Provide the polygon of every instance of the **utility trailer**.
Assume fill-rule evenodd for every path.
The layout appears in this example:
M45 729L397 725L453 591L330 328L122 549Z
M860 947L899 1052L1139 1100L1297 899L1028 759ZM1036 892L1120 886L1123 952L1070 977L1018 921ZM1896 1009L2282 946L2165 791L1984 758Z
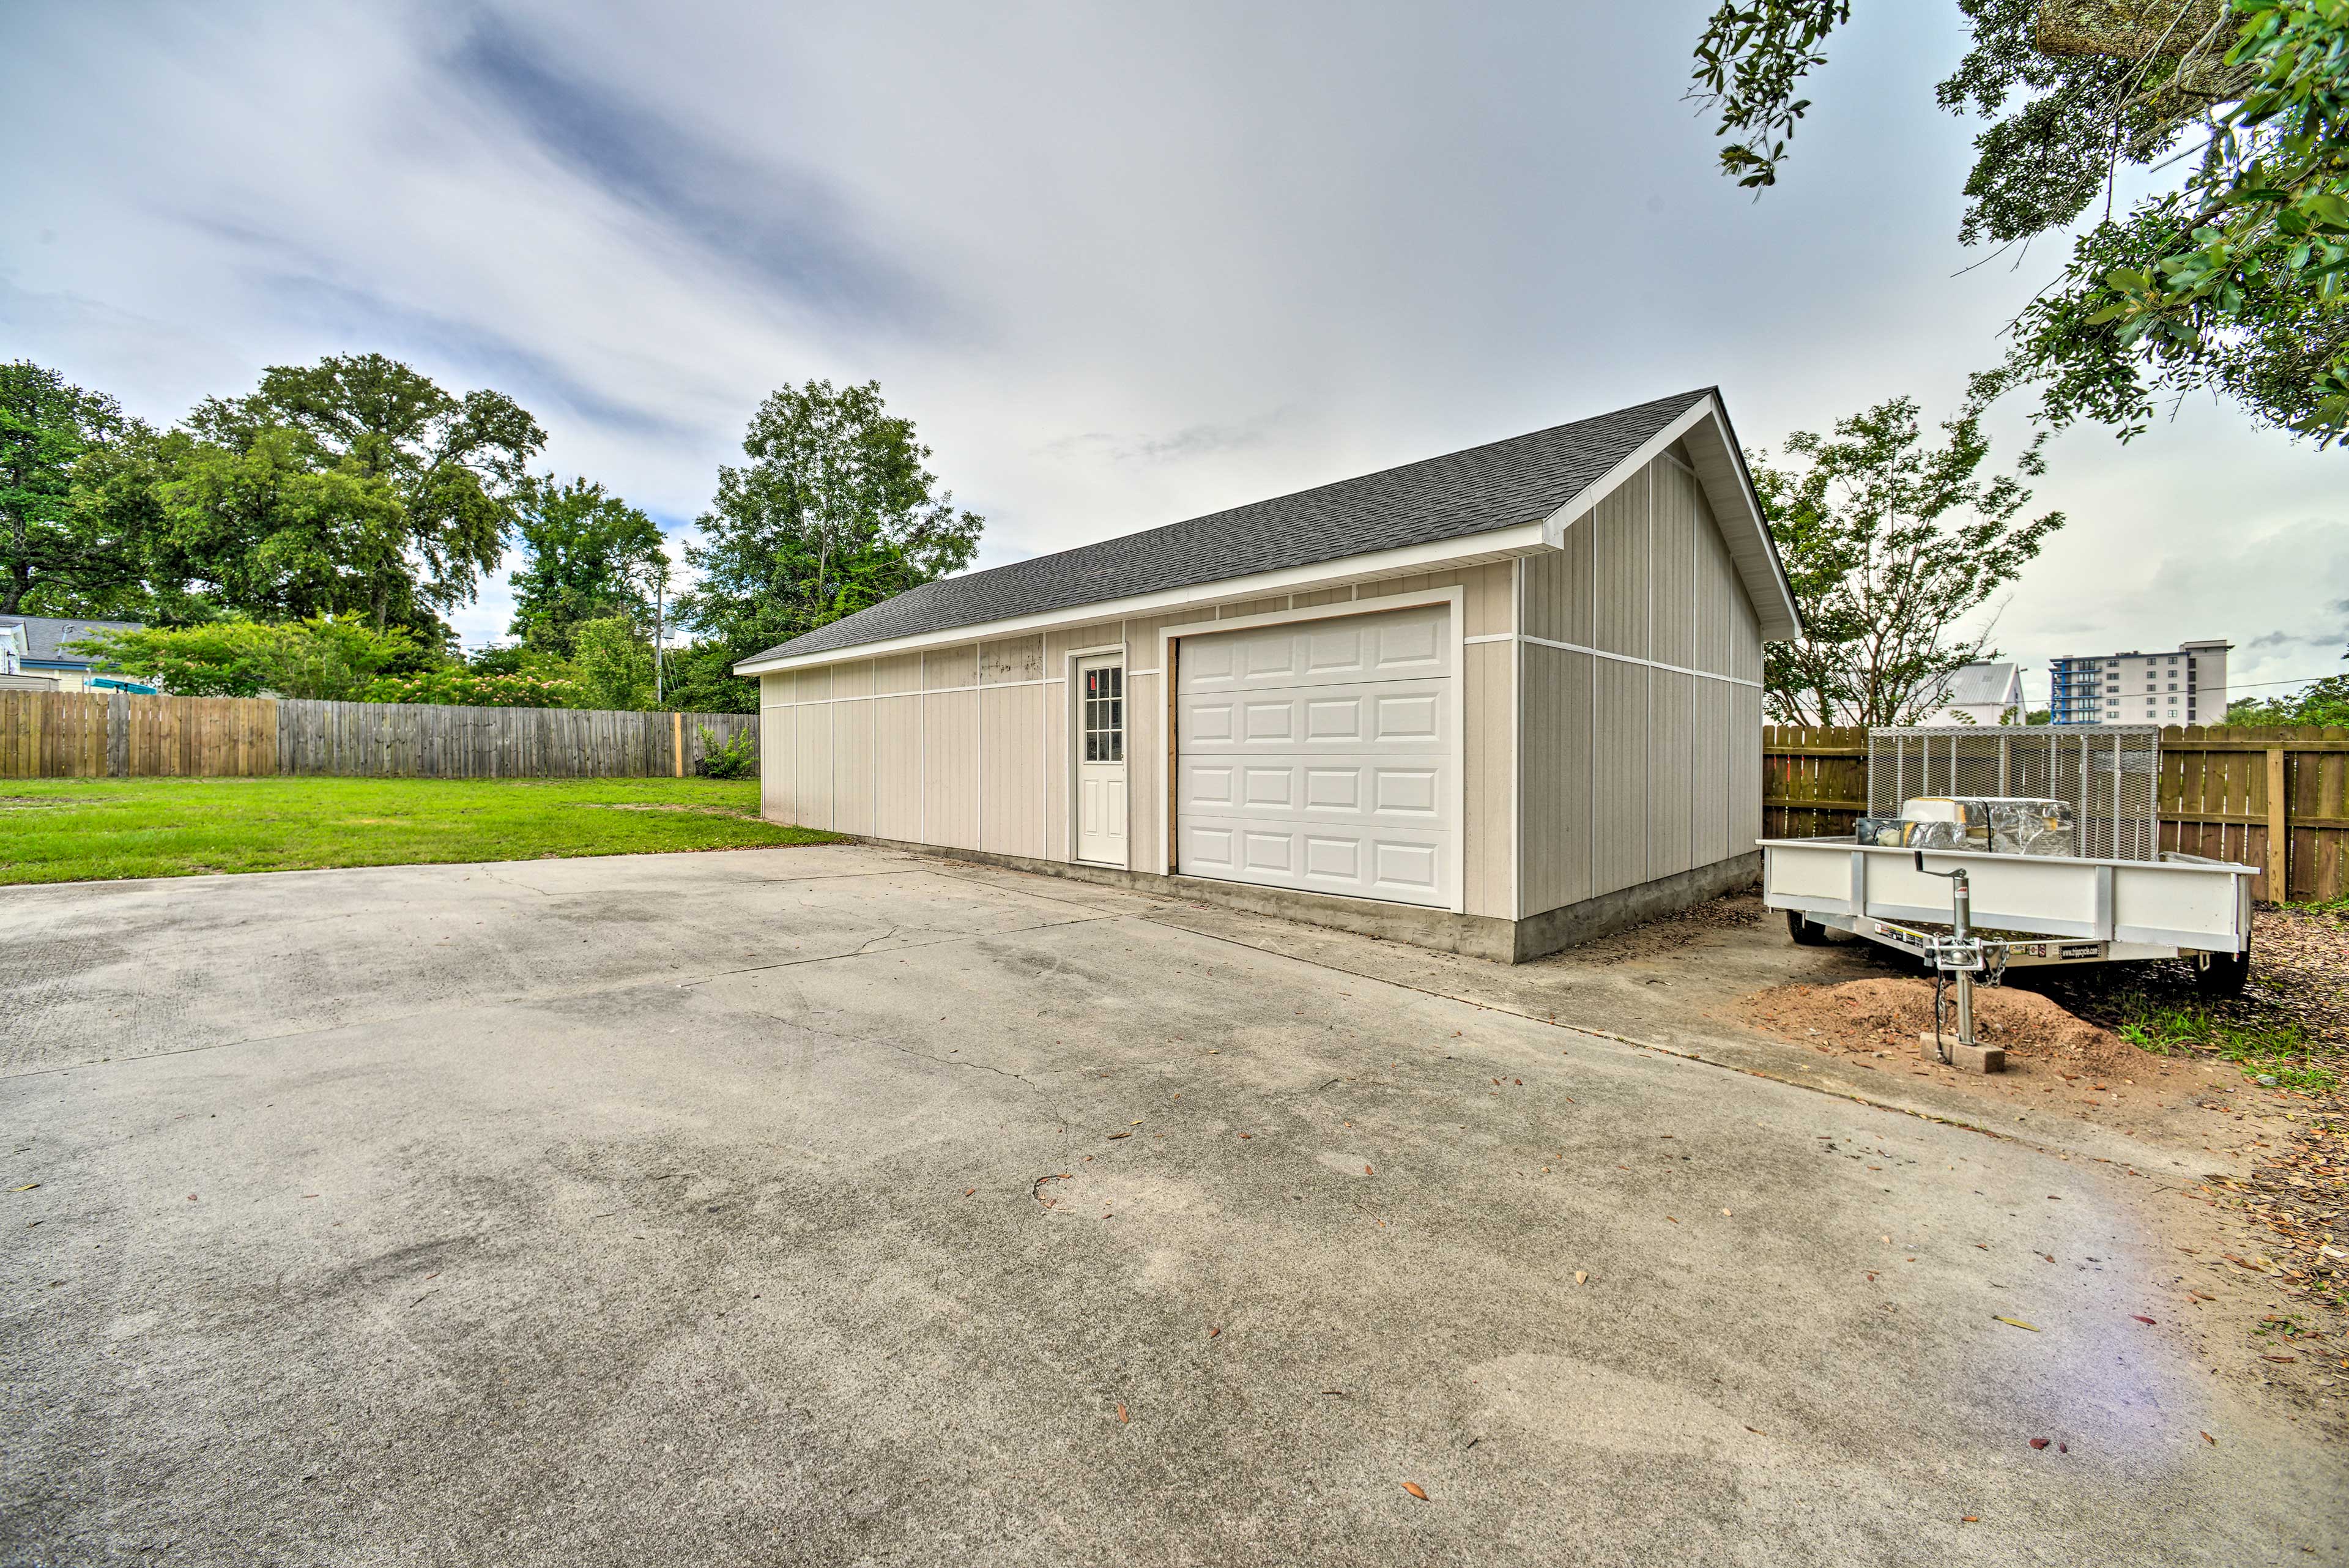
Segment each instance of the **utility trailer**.
M1765 905L1785 912L1792 940L1806 946L1824 942L1831 927L1906 953L1940 978L1959 981L1959 1035L1971 1049L1971 987L1977 980L1994 984L2006 968L2189 958L2201 989L2217 994L2239 992L2249 976L2253 867L2160 850L2154 793L2159 774L2158 730L2151 726L2023 727L1948 726L1875 729L1869 734L1869 813L1897 817L1906 799L2032 797L2067 802L2076 818L2079 855L2013 854L1864 844L1854 836L1762 840Z

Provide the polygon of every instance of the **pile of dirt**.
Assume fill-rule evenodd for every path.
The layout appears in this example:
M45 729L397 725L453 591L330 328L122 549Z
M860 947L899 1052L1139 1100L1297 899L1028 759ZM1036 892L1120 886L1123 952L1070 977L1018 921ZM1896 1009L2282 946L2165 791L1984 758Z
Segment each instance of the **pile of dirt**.
M1774 1033L1837 1054L1915 1053L1920 1035L1933 1028L1933 982L1914 977L1873 977L1831 985L1790 985L1759 992L1746 1003L1747 1020ZM2118 1071L2145 1060L2137 1049L2041 994L2004 987L1975 989L1974 1028L1980 1043L2003 1047L2012 1058L2043 1060L2085 1072Z

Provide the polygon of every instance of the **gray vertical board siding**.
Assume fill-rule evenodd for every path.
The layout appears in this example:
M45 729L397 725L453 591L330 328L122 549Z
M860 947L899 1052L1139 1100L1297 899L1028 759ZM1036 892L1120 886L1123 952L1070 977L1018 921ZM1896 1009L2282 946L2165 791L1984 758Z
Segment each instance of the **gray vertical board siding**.
M974 642L927 650L922 653L922 690L935 691L973 687L978 683L978 645Z
M1650 657L1659 662L1688 668L1693 665L1695 637L1696 500L1697 485L1693 477L1669 458L1660 458L1648 468L1653 491L1651 572L1652 628Z
M1521 913L1528 917L1590 897L1593 767L1594 657L1530 644L1525 649L1523 842L1521 846Z
M1155 662L1155 650L1147 654L1129 644L1124 710L1129 833L1127 853L1129 868L1164 873L1167 859L1167 794L1166 686L1162 673L1133 674L1133 666L1144 656Z
M1753 635L1754 621L1745 590L1711 510L1700 492L1695 495L1697 554L1695 649L1692 666L1718 674L1742 675L1737 649L1740 637Z
M836 831L862 835L874 834L876 781L874 768L874 701L868 700L835 700L832 706L833 730L833 826Z
M1650 658L1651 636L1650 612L1651 535L1651 472L1643 471L1600 501L1588 518L1575 526L1594 528L1593 635L1589 646L1638 658Z
M1646 742L1649 755L1648 858L1645 881L1670 876L1700 864L1691 857L1693 748L1696 722L1696 677L1660 670L1650 671L1650 710Z
M924 829L917 841L957 848L978 848L979 779L978 693L974 691L928 691L922 698L919 771ZM971 665L967 657L962 662L967 670Z
M1045 854L1045 793L1042 741L1045 687L1032 683L983 688L979 694L982 753L980 849L1038 858Z
M1464 913L1505 919L1515 919L1516 763L1516 648L1513 642L1495 642L1466 646L1456 700L1463 702L1463 756L1458 759L1464 794L1462 843Z
M799 825L797 784L797 725L801 709L788 707L765 711L761 715L761 812L768 819L789 825Z
M930 700L913 693L876 697L874 707L874 836L909 842L923 842L922 705Z
M1690 860L1692 867L1712 865L1731 856L1731 796L1733 753L1740 739L1733 729L1737 709L1736 694L1745 689L1720 680L1700 680L1692 681L1696 699L1690 821Z
M800 826L828 830L833 826L833 704L818 699L804 703L797 709L796 763L797 771L796 794Z
M1650 672L1645 667L1599 658L1594 662L1591 879L1591 897L1630 887L1648 879Z
M1731 828L1730 853L1738 855L1750 850L1762 833L1764 822L1764 699L1760 688L1737 685L1732 688L1731 750L1729 758L1728 799Z

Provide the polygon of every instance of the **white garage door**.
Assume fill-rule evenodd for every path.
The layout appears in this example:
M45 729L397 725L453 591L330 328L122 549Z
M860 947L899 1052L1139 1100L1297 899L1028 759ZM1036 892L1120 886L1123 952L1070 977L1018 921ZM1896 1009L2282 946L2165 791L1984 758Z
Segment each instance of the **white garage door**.
M1447 607L1436 606L1182 638L1178 651L1179 790L1178 873L1440 907L1450 906L1459 846L1447 812L1455 787L1452 705L1457 699Z

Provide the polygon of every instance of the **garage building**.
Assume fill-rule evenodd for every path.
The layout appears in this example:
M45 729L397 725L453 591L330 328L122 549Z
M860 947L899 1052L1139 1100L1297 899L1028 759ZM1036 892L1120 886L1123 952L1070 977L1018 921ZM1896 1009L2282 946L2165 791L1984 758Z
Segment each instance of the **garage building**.
M1141 886L1506 961L1533 957L1749 881L1759 867L1763 642L1794 635L1797 613L1717 390L1708 389L1070 551L927 584L738 664L761 681L762 812L771 819L1063 876Z

